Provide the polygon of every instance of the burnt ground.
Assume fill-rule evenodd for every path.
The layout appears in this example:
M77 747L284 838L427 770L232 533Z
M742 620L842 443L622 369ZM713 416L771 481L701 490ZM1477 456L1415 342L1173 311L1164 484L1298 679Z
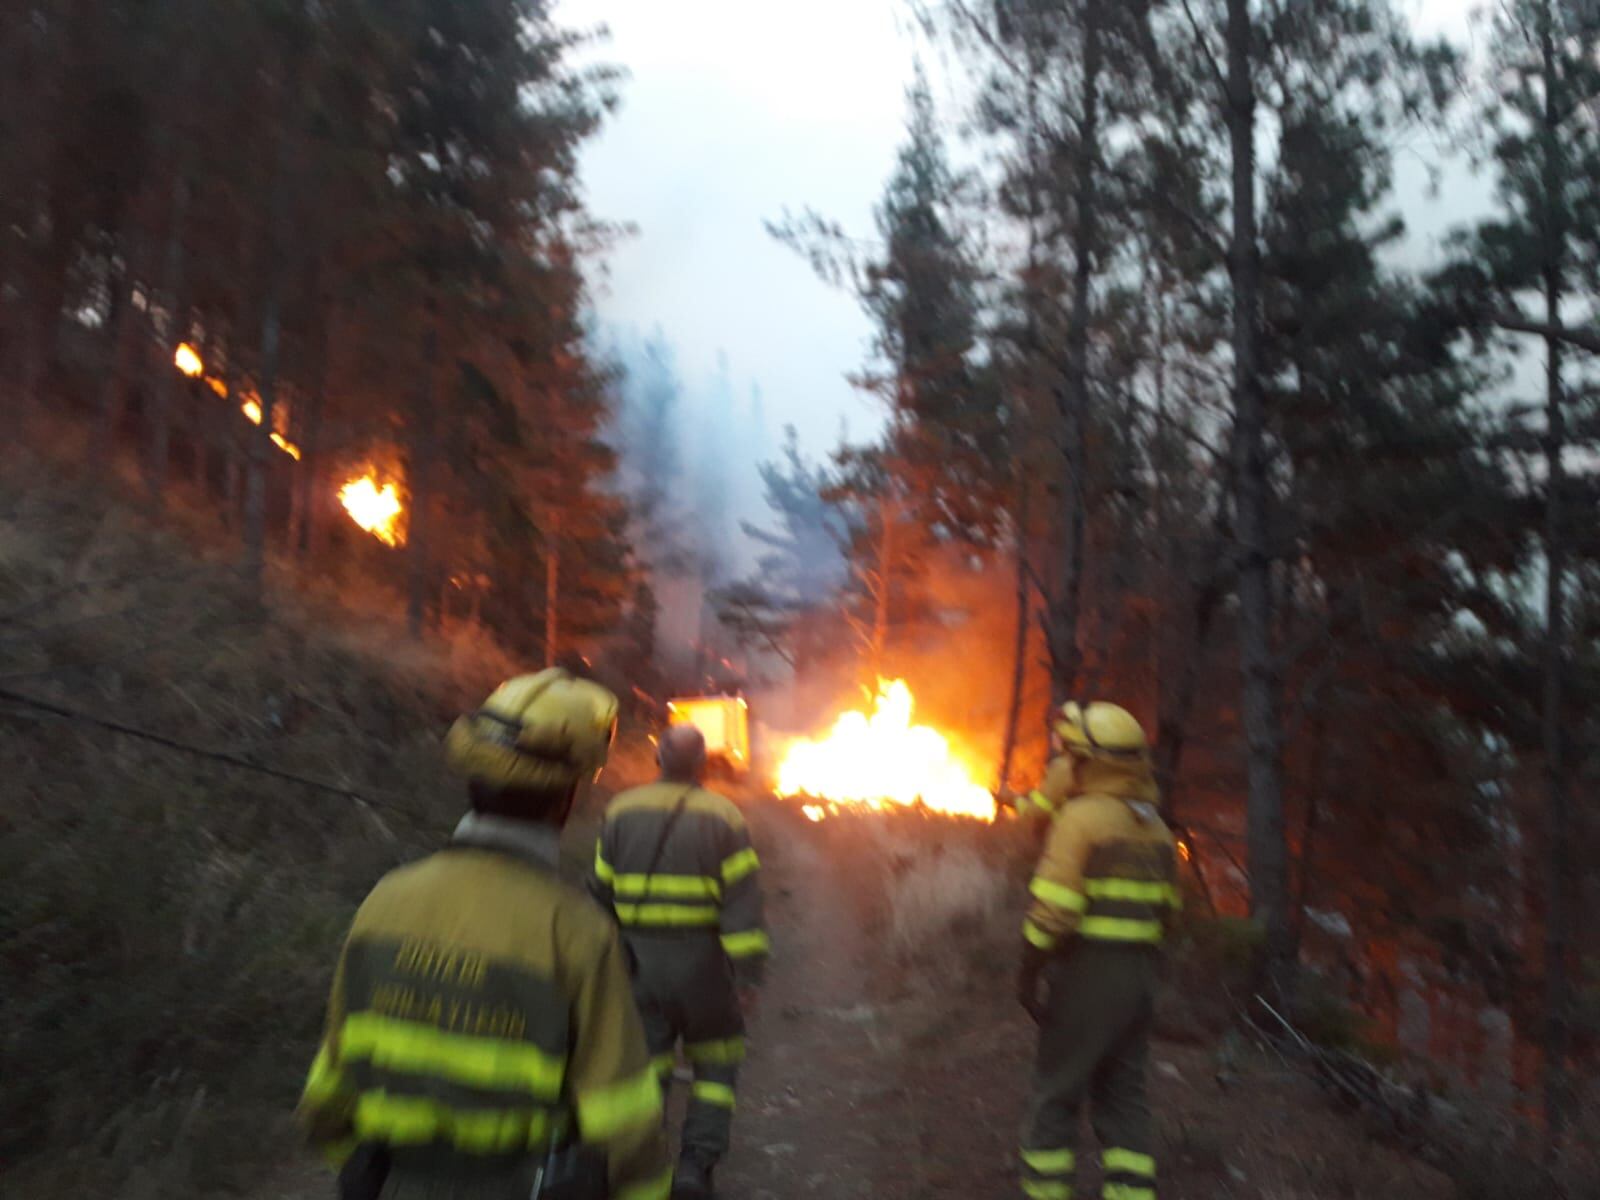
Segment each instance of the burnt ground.
M816 827L777 805L754 805L750 816L764 860L775 958L760 1009L752 1022L750 1055L741 1083L733 1152L718 1174L719 1195L728 1200L795 1200L806 1197L942 1200L1017 1196L1013 1165L1032 1048L1032 1028L1011 1000L1010 945L976 962L908 963L885 948L886 913L892 902L882 854L851 834L848 817ZM1367 1195L1445 1200L1454 1192L1442 1176L1378 1143L1295 1069L1252 1050L1162 1042L1155 1047L1151 1072L1164 1200L1346 1200ZM303 1200L331 1194L326 1175L302 1159L258 1195L259 1200ZM1090 1178L1080 1195L1096 1195Z

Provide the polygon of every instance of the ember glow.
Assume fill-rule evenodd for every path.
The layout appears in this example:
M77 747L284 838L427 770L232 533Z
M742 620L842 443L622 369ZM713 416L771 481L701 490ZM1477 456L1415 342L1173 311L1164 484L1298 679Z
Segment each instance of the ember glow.
M187 342L179 344L174 355L174 364L181 373L192 378L199 377L204 372L204 364L198 352Z
M818 740L800 739L789 745L777 771L777 794L805 799L804 816L815 822L843 809L883 810L893 807L923 807L932 812L993 822L997 809L992 793L975 781L985 773L955 750L946 737L934 729L912 723L914 699L904 680L880 681L872 712L851 711L840 714L829 732Z
M380 488L375 477L370 474L349 481L340 489L339 499L354 523L391 547L403 544L398 522L403 508L394 483L386 483Z

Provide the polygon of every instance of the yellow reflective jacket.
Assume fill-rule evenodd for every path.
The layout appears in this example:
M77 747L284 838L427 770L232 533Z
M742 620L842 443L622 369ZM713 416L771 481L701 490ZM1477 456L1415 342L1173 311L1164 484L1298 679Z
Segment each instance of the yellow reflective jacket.
M609 804L597 846L590 888L602 905L613 910L623 928L645 930L703 930L717 935L741 982L754 982L760 975L770 948L764 925L759 861L741 811L728 799L703 787L659 781L620 794ZM681 799L684 808L663 844L662 835ZM661 851L652 871L652 859L659 845Z
M633 1000L626 962L612 923L588 898L555 877L555 832L474 814L463 821L450 848L385 876L359 909L335 973L325 1034L306 1084L299 1115L310 1136L337 1161L359 1142L387 1144L397 1172L413 1167L437 1176L514 1170L532 1154L573 1139L598 1147L607 1158L612 1195L627 1200L665 1200L671 1185L662 1127L662 1099Z
M1030 887L1033 899L1022 931L1027 942L1044 951L1054 950L1073 934L1087 941L1158 946L1180 905L1175 838L1160 817L1155 800L1157 792L1146 767L1127 768L1093 761L1079 762L1072 793L1059 807Z

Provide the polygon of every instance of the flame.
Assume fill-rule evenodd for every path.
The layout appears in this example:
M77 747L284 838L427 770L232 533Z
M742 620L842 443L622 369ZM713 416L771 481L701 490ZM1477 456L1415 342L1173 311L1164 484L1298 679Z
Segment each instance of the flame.
M932 728L912 724L913 696L904 680L880 681L872 713L849 711L839 715L830 731L819 740L800 739L790 744L778 769L777 794L828 802L828 809L811 802L802 809L808 820L817 821L841 806L879 810L895 806L921 806L934 812L993 822L997 809L993 794L975 781L982 773L956 753L944 736Z
M402 506L394 483L386 483L380 488L374 475L369 474L348 481L340 490L339 499L354 523L389 546L399 546L404 542L398 527Z
M262 422L262 410L258 402L254 400L246 400L241 407L241 411L251 423L259 426Z
M204 369L204 365L200 355L189 343L183 342L177 347L174 356L174 364L179 371L185 375L192 378L202 376Z

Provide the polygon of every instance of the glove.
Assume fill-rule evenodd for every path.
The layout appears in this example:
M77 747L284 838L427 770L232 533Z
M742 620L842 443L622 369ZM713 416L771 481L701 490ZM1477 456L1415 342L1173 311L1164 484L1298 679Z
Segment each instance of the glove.
M1036 1024L1043 1024L1047 1011L1047 1004L1040 994L1040 977L1047 958L1046 953L1029 943L1025 943L1017 977L1017 996L1020 1004Z

